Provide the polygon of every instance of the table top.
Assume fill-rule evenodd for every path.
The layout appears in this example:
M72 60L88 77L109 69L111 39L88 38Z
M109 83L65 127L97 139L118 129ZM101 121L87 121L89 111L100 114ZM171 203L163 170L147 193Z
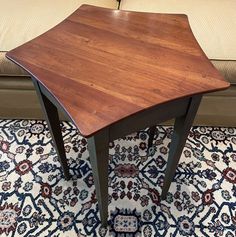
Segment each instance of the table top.
M49 91L60 103L69 114L83 136L89 137L98 131L134 114L148 109L154 106L185 97L220 90L229 87L229 83L225 81L208 59L198 44L193 35L186 15L178 14L168 14L146 13L113 10L86 5L83 5L62 22L44 34L7 53L7 57L22 67L46 87Z

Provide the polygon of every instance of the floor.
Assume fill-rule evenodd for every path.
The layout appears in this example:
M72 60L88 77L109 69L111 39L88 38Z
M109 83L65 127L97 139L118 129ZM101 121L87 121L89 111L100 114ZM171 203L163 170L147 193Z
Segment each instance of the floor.
M82 138L71 123L65 122L61 124L70 171L73 176L73 180L65 181L45 122L32 120L0 120L0 237L18 236L37 237L46 236L57 237L66 236L73 237L96 236L135 237L142 236L146 237L159 236L195 236L199 237L212 236L236 237L236 128L198 127L192 128L185 147L177 170L166 200L161 202L160 195L168 152L168 148L172 132L172 127L159 126L154 145L147 156L147 143L148 135L146 129L110 143L109 188L110 199L109 210L110 216L108 229L100 228L97 203L92 174L90 165L86 139Z

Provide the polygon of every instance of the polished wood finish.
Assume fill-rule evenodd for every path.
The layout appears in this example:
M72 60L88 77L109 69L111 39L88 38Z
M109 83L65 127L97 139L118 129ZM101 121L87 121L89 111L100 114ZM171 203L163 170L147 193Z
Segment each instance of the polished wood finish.
M63 149L62 139L57 114L57 108L62 109L77 126L82 135L88 138L88 145L102 224L106 226L108 214L108 142L143 128L151 127L148 146L152 146L156 124L168 119L176 118L173 136L171 144L162 194L162 198L165 198L175 172L178 162L203 93L225 89L229 86L209 61L199 46L192 33L186 16L175 14L152 14L113 10L83 5L63 22L39 37L7 53L7 57L25 69L32 75L57 150L61 158L65 176L69 175Z
M146 110L154 106L180 98L223 89L228 87L229 83L225 82L222 77L209 61L199 46L192 33L186 16L177 14L155 14L113 10L85 5L83 5L64 21L44 34L29 42L7 53L7 57L24 68L40 82L58 99L60 103L70 115L84 137L89 137L100 130L136 113Z

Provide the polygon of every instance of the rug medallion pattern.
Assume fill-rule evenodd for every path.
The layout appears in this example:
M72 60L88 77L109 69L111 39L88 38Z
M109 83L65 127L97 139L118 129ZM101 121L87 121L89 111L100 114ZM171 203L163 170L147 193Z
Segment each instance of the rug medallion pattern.
M92 172L90 165L86 139L80 136L72 123L64 122L61 125L70 172L73 177L71 181L65 181L45 121L27 120L0 120L0 235L13 237L23 236L27 237L44 236L57 237L112 236L117 237L188 236L217 236L236 237L236 128L193 127L190 133L173 181L165 201L161 201L160 197L170 140L174 128L165 126L159 126L155 138L155 142L148 155L147 150L148 129L141 131L110 143L109 160L109 229L101 228Z

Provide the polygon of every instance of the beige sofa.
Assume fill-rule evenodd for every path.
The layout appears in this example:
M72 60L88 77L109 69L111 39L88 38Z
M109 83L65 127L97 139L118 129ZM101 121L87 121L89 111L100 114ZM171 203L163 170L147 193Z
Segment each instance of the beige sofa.
M120 9L124 10L153 12L184 13L188 15L191 27L195 36L205 52L212 62L227 80L231 83L231 87L225 91L214 93L204 96L194 124L203 125L236 126L236 45L235 41L236 35L236 0L230 0L144 0L121 0ZM0 15L0 118L42 118L41 110L32 84L26 72L23 71L5 58L5 52L37 36L58 23L71 13L83 3L117 9L118 4L116 0L91 0L87 1L75 0L66 1L64 0L57 0L55 6L55 1L51 0L42 0L38 1L26 0L16 1L18 0L0 0L0 5L4 10Z

